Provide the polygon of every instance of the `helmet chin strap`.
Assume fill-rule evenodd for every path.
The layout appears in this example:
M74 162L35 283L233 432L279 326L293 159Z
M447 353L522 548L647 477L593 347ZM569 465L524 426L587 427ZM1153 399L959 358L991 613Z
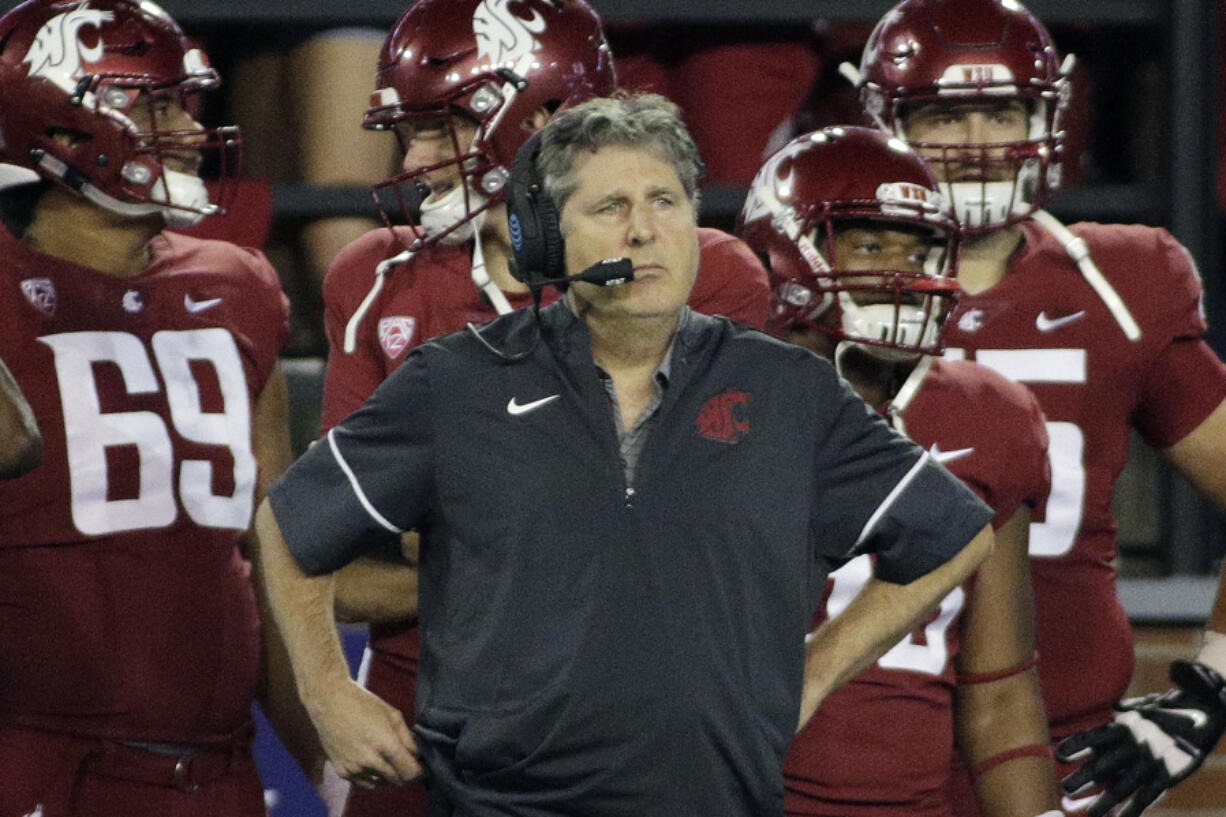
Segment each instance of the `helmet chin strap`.
M847 353L853 348L859 347L863 350L866 348L861 345L845 340L840 340L836 345L834 355L834 363L836 371L841 377L846 377L844 365L844 359Z
M889 399L886 411L886 415L893 428L905 436L907 435L903 414L933 365L934 358L927 355L918 355L916 364L896 393ZM899 361L882 358L875 347L844 340L835 345L834 364L839 375L844 377L844 360L847 354L854 349L887 364Z
M173 207L153 202L136 202L124 201L108 194L88 181L70 185L89 201L102 208L120 215L135 218L159 213L171 228L191 227L200 222L205 215L213 215L219 208L210 203L207 190L202 180L193 175L163 168L162 177L151 187L151 193L181 206ZM77 175L70 166L50 154L44 154L39 160L39 166L56 178L66 182L70 175Z
M452 228L438 239L439 245L460 245L468 241L472 242L471 278L476 286L485 296L499 314L508 314L513 309L502 291L492 280L488 272L481 240L481 232L486 220L486 210L468 218L469 209L465 200L463 181L432 202L430 196L421 204L420 223L428 236ZM484 197L469 191L473 203L479 207L487 201Z
M933 365L934 357L926 356L920 356L920 360L891 400L887 409L887 414L893 428L903 435L907 436L903 415Z
M828 286L833 285L830 266L808 236L801 233L799 226L794 220L782 218L775 211L775 222L792 240L803 259L822 284ZM821 299L806 317L810 321L815 321L828 311L835 302L835 294L828 290L821 292Z
M512 307L502 290L492 281L485 263L484 254L481 237L481 230L485 221L486 215L484 211L474 218L475 234L473 242L471 269L471 277L474 283L490 302L500 316L512 312Z
M471 239L474 244L471 274L475 284L483 291L500 314L512 311L509 302L488 275L480 242L480 232L485 220L485 211L469 218L464 192L465 181L459 183L441 197L429 196L421 203L419 225L425 231L427 239L432 234L444 233L437 241L440 245L459 245ZM342 348L347 355L356 352L357 332L363 320L382 290L387 276L398 266L409 263L419 249L421 241L416 241L413 247L381 261L375 268L372 286L347 323L344 334ZM469 190L470 201L478 209L488 200L484 197Z

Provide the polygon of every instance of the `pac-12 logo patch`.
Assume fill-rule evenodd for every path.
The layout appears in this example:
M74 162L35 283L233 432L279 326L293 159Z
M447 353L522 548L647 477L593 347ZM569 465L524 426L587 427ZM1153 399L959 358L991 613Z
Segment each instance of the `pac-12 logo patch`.
M696 421L697 434L713 440L729 443L735 443L750 430L750 423L744 416L744 408L751 398L750 394L734 389L730 389L707 400L700 411Z
M52 281L47 278L34 278L24 280L20 282L21 291L29 303L47 316L51 316L55 314L57 303L56 291Z
M389 358L395 359L402 354L411 342L415 331L416 318L403 316L392 316L379 319L377 329L379 342Z

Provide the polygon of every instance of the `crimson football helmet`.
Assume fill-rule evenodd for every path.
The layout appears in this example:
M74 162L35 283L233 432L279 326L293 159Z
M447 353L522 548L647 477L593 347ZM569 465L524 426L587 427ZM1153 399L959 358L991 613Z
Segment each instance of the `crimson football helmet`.
M174 20L150 0L29 0L0 17L0 158L68 187L108 210L133 217L160 212L171 226L191 226L203 216L224 213L228 184L218 185L218 204L211 201L196 169L206 157L217 164L223 182L238 178L240 142L237 128L201 129L182 114L167 113L167 100L193 115L198 107L196 93L216 87L220 81L201 48L186 37Z
M1029 115L1028 138L1017 142L986 144L909 143L923 155L940 179L948 203L966 231L992 230L1022 220L1039 208L1058 189L1063 135L1059 123L1070 94L1071 55L1062 65L1048 32L1035 16L1014 0L903 0L879 21L864 48L857 82L865 110L885 132L906 139L904 115L927 103L990 102L1014 99L1024 102Z
M784 338L793 327L807 327L864 347L877 356L895 359L940 352L939 327L959 288L956 281L957 225L947 214L937 184L918 155L902 141L867 127L832 127L797 137L769 158L754 178L737 224L737 234L768 261L773 299L767 329ZM834 238L840 228L866 225L873 228L916 231L929 240L922 271L910 269L853 270L841 265Z
M418 0L399 20L385 41L380 57L375 89L362 126L369 129L394 130L397 123L426 117L445 120L455 158L398 175L374 187L376 203L389 224L397 213L421 213L413 225L417 246L432 242L461 243L475 235L474 219L499 200L517 150L533 132L525 123L541 107L551 114L591 98L610 95L617 87L612 58L599 17L584 0ZM443 191L430 191L422 177L449 166L458 167L462 183ZM477 129L470 143L461 144L455 125L457 115L466 117Z

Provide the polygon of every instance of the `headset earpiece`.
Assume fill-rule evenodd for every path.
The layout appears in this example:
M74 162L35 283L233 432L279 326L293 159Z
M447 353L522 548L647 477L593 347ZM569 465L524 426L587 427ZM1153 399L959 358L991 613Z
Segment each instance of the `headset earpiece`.
M559 224L560 216L536 171L536 161L542 143L539 130L518 150L506 188L508 223L515 262L511 269L516 278L531 287L542 287L549 281L564 277L564 245Z

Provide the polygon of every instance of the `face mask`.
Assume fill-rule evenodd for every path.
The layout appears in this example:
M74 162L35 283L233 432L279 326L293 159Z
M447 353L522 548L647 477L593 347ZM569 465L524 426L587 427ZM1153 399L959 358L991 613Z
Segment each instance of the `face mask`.
M863 348L872 355L889 360L909 359L915 356L917 348L932 347L936 342L940 326L934 316L926 316L923 307L912 305L900 305L896 310L893 304L856 305L848 293L841 291L838 295L842 314L842 328L845 335L854 342L855 338L867 338L884 341L890 340L902 347L901 349L864 344Z

